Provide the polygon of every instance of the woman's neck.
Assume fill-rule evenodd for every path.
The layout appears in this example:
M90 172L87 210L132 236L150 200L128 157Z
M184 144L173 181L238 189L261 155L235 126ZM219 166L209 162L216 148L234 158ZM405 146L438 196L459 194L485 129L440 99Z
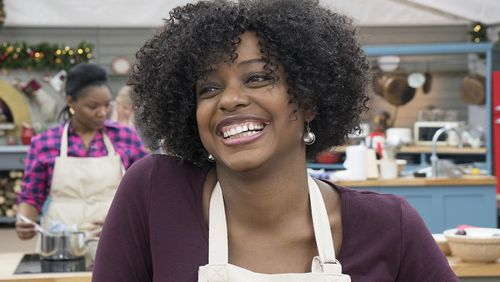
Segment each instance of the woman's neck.
M72 120L72 126L76 134L81 137L83 144L84 149L87 150L89 149L90 145L91 142L97 132L97 130L85 126L81 123L75 122L75 120Z
M94 129L86 126L82 123L75 120L75 119L71 119L71 124L74 130L78 135L83 136L93 135L95 134L97 130Z
M287 160L281 161L282 165L274 165L268 168L259 168L259 172L253 173L249 173L252 175L236 175L233 173L227 173L223 170L217 170L217 176L224 194L224 200L226 207L226 211L228 222L237 222L253 228L257 227L262 228L272 227L294 217L303 215L308 213L309 209L306 163L303 157L295 160Z

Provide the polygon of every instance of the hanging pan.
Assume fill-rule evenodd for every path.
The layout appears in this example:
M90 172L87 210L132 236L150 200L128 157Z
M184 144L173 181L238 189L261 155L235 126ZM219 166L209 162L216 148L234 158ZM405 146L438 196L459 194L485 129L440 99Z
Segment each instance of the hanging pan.
M467 74L464 78L461 84L460 91L460 95L463 101L468 104L481 105L485 104L485 80L484 76L477 74Z
M424 94L428 94L430 92L432 85L432 74L428 71L427 70L424 74L425 78L425 81L422 87L422 88Z
M391 74L393 75L388 75L386 79L384 79L383 84L383 95L384 99L388 101L391 105L398 106L404 105L411 101L415 95L416 89L409 86L408 83L406 74Z

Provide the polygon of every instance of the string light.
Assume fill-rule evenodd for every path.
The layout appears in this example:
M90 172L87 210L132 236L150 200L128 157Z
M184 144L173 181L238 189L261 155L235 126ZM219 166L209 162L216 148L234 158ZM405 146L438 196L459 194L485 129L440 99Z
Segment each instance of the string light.
M24 42L18 42L12 43L3 41L0 45L0 69L35 69L39 70L56 69L68 69L75 64L83 62L88 62L92 57L92 53L93 46L83 41L74 48L67 45L61 45L45 42L33 45L29 45Z
M488 41L487 34L487 29L482 23L478 22L477 22L473 24L470 32L469 32L471 36L471 41L475 43L478 43Z

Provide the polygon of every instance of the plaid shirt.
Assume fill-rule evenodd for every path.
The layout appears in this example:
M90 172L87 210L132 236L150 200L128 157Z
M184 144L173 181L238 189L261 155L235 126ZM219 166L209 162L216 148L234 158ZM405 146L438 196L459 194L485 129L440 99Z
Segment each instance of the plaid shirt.
M60 154L60 146L64 123L33 137L25 162L24 176L22 182L22 190L18 197L17 203L25 202L37 208L40 213L46 199L50 192L50 188L54 169L55 160ZM137 134L135 130L111 121L106 121L103 128L110 139L116 151L121 157L124 167L127 168L135 161L141 158L147 154L144 146ZM98 131L91 141L87 150L85 150L82 138L76 134L70 123L68 130L68 156L77 157L102 157L108 155L101 131Z

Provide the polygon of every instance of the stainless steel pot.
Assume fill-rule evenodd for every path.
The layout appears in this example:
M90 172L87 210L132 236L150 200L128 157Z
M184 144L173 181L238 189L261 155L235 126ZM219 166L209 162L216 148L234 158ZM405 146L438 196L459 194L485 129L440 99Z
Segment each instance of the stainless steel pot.
M41 247L40 254L43 259L52 260L69 260L81 258L86 254L87 250L86 246L85 233L80 231L74 232L52 233L41 233Z

